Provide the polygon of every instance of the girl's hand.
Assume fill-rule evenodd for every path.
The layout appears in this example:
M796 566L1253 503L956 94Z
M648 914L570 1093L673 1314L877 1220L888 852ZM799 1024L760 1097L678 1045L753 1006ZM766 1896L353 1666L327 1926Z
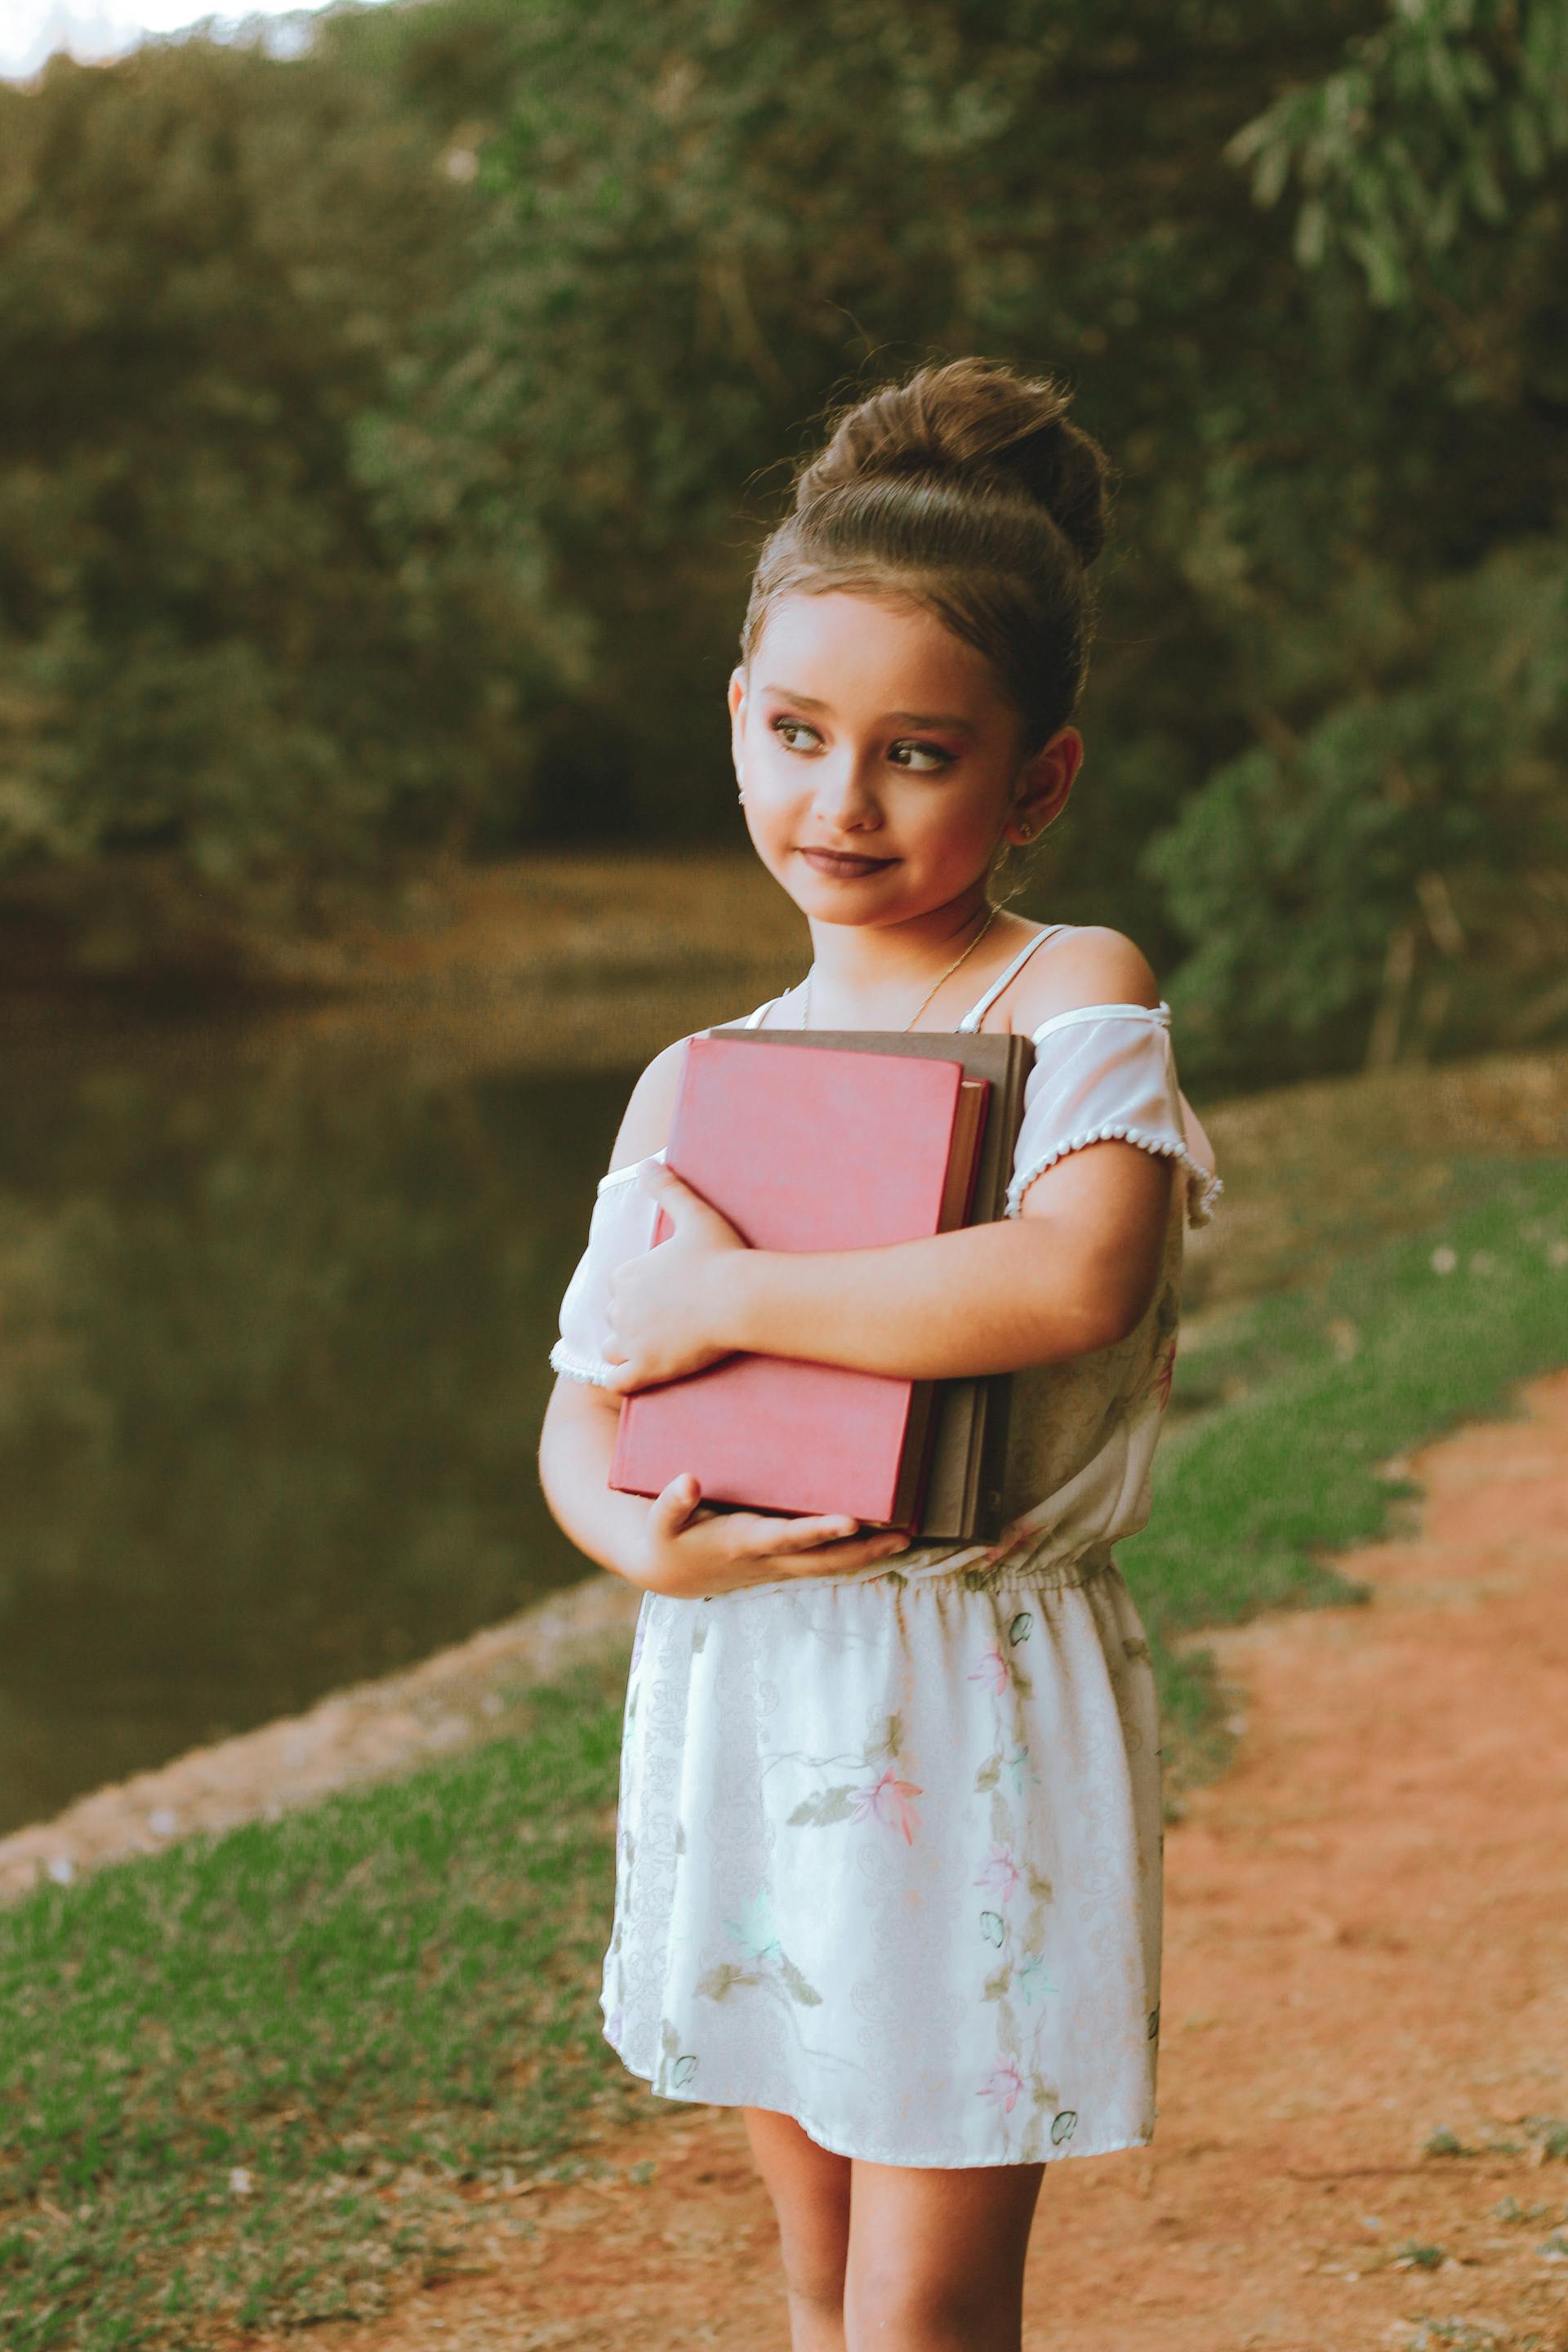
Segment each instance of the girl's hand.
M735 1228L662 1162L651 1159L640 1168L638 1181L659 1200L674 1228L665 1240L623 1264L611 1276L606 1316L611 1342L605 1349L605 1360L617 1367L616 1376L605 1384L617 1394L700 1370L731 1352L733 1344L722 1328L723 1260L748 1246Z
M700 1484L691 1474L681 1474L650 1505L638 1555L626 1565L630 1580L647 1590L677 1599L703 1599L747 1586L870 1567L909 1548L904 1537L881 1529L859 1533L858 1521L843 1515L790 1517L747 1511L721 1512L700 1506Z

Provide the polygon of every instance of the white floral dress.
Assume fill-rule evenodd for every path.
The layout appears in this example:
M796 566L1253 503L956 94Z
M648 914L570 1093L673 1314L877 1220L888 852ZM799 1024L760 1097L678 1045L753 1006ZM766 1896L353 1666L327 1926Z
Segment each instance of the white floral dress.
M1155 2117L1163 1844L1159 1715L1147 1639L1111 1548L1150 1517L1150 1470L1176 1351L1184 1225L1206 1223L1220 1189L1207 1140L1179 1089L1165 1005L1085 1005L1040 1025L1005 1209L1061 1154L1113 1136L1178 1161L1159 1288L1138 1328L1114 1346L1016 1374L1001 1559L986 1565L984 1544L917 1544L889 1566L752 1587L698 1601L643 1595L625 1705L613 1932L602 1975L605 2033L627 2067L666 2097L784 2112L826 2149L879 2163L958 2168L1098 2154L1148 2142ZM656 1205L631 1165L599 1183L586 1249L565 1294L552 1365L566 1376L604 1383L609 1273L650 1243ZM1050 928L1040 931L957 1027L973 1029Z

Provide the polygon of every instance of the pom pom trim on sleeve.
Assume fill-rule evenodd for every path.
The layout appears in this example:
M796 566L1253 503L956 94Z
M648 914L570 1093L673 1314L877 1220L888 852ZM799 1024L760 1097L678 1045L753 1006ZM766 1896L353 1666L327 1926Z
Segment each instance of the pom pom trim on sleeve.
M1185 1145L1124 1124L1107 1124L1071 1137L1015 1174L1008 1186L1004 1214L1016 1217L1020 1214L1022 1197L1031 1182L1060 1158L1085 1146L1104 1139L1123 1139L1152 1153L1175 1158L1188 1178L1186 1211L1188 1223L1195 1228L1211 1223L1217 1196L1225 1189L1222 1180L1191 1154Z
M559 1339L550 1351L549 1361L552 1369L566 1377L589 1384L604 1387L611 1385L606 1371L574 1355Z

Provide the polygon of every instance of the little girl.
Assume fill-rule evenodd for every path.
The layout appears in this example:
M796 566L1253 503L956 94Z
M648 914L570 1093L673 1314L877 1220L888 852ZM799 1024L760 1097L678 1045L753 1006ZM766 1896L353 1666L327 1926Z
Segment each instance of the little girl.
M563 1305L539 1464L552 1512L584 1553L643 1590L626 1704L614 1924L602 1987L605 2034L628 2068L665 2096L739 2107L777 2214L795 2352L1017 2352L1025 2249L1046 2163L1145 2144L1155 2124L1163 1847L1159 1716L1147 1639L1111 1548L1149 1518L1151 1465L1176 1349L1184 1223L1207 1223L1219 1186L1209 1145L1176 1084L1167 1006L1139 949L1113 929L1025 922L991 898L995 866L1065 808L1084 749L1073 725L1093 621L1088 572L1105 537L1108 462L1054 383L967 358L885 385L844 413L759 559L729 697L735 766L754 849L809 920L815 960L803 983L750 1013L745 1026L1016 1031L1036 1047L1004 1219L905 1244L819 1255L758 1252L663 1163L684 1040L660 1053L636 1083ZM1016 1374L1001 1538L994 1546L900 1540L847 1518L711 1510L684 1475L650 1503L606 1486L621 1396L742 1349L915 1378ZM674 1231L650 1246L661 1203Z

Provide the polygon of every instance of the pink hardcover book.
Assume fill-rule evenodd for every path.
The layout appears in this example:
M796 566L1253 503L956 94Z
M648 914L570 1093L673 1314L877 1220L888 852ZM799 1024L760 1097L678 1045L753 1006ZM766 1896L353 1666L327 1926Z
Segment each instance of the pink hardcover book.
M968 1078L959 1061L779 1045L764 1055L737 1038L710 1032L689 1038L665 1159L682 1180L726 1217L753 1248L820 1252L865 1248L929 1236L966 1222L990 1085ZM612 1488L652 1496L682 1471L697 1475L704 1500L787 1513L837 1513L913 1530L921 1502L936 1384L791 1358L736 1353L696 1373L630 1393L622 1402L609 1482ZM673 1228L660 1210L651 1244L658 1246Z

